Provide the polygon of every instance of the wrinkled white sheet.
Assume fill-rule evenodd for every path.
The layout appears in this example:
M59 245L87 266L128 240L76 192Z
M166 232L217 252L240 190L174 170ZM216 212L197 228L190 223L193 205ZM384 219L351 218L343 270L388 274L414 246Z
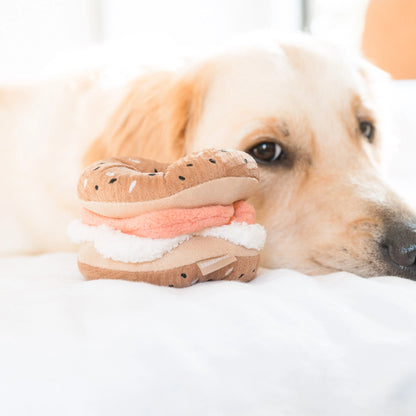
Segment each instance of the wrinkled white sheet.
M234 282L210 282L183 289L158 287L146 284L120 281L84 281L76 268L76 254L64 254L0 259L0 415L256 415L358 416L414 415L416 407L416 282L390 277L364 279L345 273L314 277L287 270L267 271L249 284Z
M19 257L0 260L0 415L150 416L154 415L321 416L414 416L416 412L416 282L390 277L363 279L347 273L310 277L288 270L268 271L249 284L234 282L210 282L182 290L121 281L84 281L77 270L75 254L52 254L36 257ZM395 82L398 120L394 127L402 140L392 164L390 178L395 187L412 202L416 203L414 157L416 150L416 120L415 113L416 81Z

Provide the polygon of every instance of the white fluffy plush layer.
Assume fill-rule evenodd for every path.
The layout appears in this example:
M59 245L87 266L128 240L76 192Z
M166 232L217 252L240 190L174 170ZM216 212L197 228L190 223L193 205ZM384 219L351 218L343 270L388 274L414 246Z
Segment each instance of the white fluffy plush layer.
M208 228L194 234L200 236L221 238L229 241L236 245L240 245L248 249L253 249L260 250L264 247L266 236L265 228L258 224L254 224L238 223L234 222L229 225L225 225L216 227Z
M83 223L79 220L74 220L69 224L67 232L71 240L77 243L88 242L93 242L95 249L105 258L110 258L117 261L131 263L135 263L151 261L160 258L167 252L171 251L183 242L189 239L191 235L182 235L174 238L166 239L155 239L139 237L132 235L126 234L105 225L97 226L90 226Z
M136 263L152 261L162 257L166 253L171 251L185 241L189 239L194 235L208 236L225 239L235 244L251 249L261 250L264 246L266 235L264 228L258 224L233 223L229 225L209 228L193 234L187 234L172 238L166 239L156 239L139 237L123 233L119 230L115 230L105 225L98 226L98 227L86 225L79 220L74 220L69 224L67 232L71 240L76 243L88 242L92 242L98 253L105 258L110 258L114 260L129 263Z

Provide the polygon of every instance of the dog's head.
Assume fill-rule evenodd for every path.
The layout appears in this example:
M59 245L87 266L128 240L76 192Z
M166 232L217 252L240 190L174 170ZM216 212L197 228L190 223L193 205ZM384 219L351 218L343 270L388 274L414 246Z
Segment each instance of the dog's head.
M365 276L388 274L416 278L416 217L383 182L379 173L383 147L383 121L378 110L377 90L372 83L374 68L360 60L346 58L340 50L308 40L298 42L241 50L211 58L183 75L164 73L138 79L132 86L130 94L113 116L103 134L93 144L87 154L87 161L111 155L138 155L159 159L172 160L186 153L210 147L234 148L248 152L258 161L261 174L261 186L251 202L255 205L259 221L267 228L268 240L262 257L264 266L293 268L311 274L345 270Z

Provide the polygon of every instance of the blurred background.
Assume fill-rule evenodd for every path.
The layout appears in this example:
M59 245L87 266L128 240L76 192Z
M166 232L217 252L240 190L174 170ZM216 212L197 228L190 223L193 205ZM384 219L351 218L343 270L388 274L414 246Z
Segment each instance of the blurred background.
M137 51L147 50L155 45L183 45L198 49L220 44L236 36L256 31L270 31L275 36L305 31L348 48L362 50L367 57L397 78L415 78L416 56L416 0L209 0L155 0L151 1L131 0L0 0L0 79L17 78L40 74L55 57L107 45L116 45L133 44Z
M137 51L146 50L150 44L175 43L197 48L219 44L225 40L245 33L260 30L269 30L277 34L287 34L304 30L352 48L359 47L367 2L363 0L336 1L332 0L202 0L154 0L150 1L130 0L0 0L0 50L1 56L0 77L4 79L32 76L41 73L49 63L59 55L72 53L79 50L105 44L134 43Z

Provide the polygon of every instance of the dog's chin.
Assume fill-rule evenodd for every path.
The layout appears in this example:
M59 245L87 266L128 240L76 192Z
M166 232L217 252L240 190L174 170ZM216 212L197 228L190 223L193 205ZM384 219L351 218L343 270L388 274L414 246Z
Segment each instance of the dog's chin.
M416 266L402 266L392 263L385 254L374 248L363 255L352 253L344 247L337 249L332 248L331 253L319 254L316 252L304 258L288 258L281 252L271 255L270 250L266 249L264 257L263 255L262 262L264 267L275 269L292 269L311 276L322 275L339 272L348 272L365 278L381 276L393 276L400 277L412 280L416 280Z
M397 264L389 257L388 253L383 251L378 244L374 248L361 255L347 254L345 247L338 252L338 256L326 257L318 261L320 268L325 268L333 272L342 271L352 273L362 277L393 276L400 277L416 281L416 265L406 266Z
M320 265L314 270L310 270L308 274L312 275L323 274L327 274L337 272L345 272L354 274L363 277L373 277L388 274L386 265L379 260L370 258L357 260L356 258L353 259L349 258L345 258L335 263L332 261L326 260L316 261L316 263Z
M387 267L380 266L376 266L376 262L372 260L356 262L347 259L337 264L330 263L323 260L312 258L305 262L284 262L263 263L264 267L275 269L292 269L311 276L324 275L339 272L345 272L354 274L363 277L372 277L384 275L388 275L401 276L396 272L395 274L392 269L390 273Z
M327 274L337 272L345 272L352 273L359 276L367 278L381 276L393 276L400 277L416 281L416 270L415 266L404 266L393 264L381 256L377 256L361 259L352 258L354 259L345 258L336 262L323 260L321 261L315 261L317 267L314 267L309 264L294 268L306 274L313 275Z

